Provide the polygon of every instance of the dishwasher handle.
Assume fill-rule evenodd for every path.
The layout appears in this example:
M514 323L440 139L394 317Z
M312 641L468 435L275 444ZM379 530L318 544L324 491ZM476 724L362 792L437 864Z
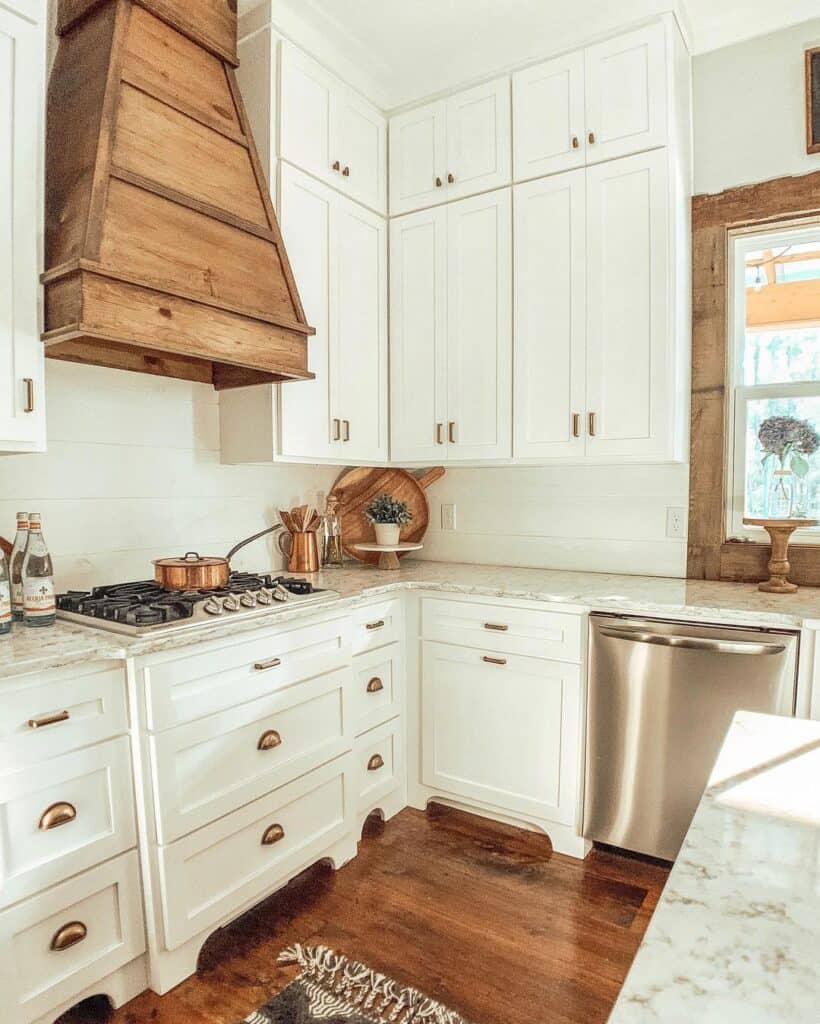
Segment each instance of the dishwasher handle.
M748 641L732 641L690 636L655 633L611 626L599 626L598 630L601 635L613 638L668 647L707 651L715 653L753 655L773 655L783 653L786 648L783 644Z

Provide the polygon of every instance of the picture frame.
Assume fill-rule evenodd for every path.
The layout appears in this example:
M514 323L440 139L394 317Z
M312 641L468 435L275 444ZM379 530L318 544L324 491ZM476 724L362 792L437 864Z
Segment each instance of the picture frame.
M820 46L806 51L805 55L806 91L806 121L807 151L810 155L820 153Z

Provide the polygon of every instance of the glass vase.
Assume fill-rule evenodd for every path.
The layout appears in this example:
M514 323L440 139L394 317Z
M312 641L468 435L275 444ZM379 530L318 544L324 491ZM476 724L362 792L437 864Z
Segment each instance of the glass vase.
M795 491L795 476L788 470L780 469L773 472L769 489L767 514L769 518L780 519L789 519L793 514Z

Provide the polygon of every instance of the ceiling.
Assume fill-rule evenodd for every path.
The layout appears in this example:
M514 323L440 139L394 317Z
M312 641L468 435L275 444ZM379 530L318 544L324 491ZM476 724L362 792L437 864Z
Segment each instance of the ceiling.
M388 110L512 66L532 61L666 10L677 9L689 27L693 52L703 52L819 16L818 0L618 0L522 0L298 0L299 17L313 35L320 33L350 60L366 67L381 95L371 97ZM277 9L291 8L291 0L272 0L274 19L278 24ZM261 0L239 0L240 12L254 8Z

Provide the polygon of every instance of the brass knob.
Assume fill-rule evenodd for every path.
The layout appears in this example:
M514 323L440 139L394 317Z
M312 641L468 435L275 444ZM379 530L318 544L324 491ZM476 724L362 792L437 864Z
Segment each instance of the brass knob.
M38 826L40 830L44 831L56 828L75 820L77 816L76 808L70 802L58 802L49 806L42 814Z
M367 766L367 771L375 771L384 767L384 758L379 754L375 754L370 757Z
M596 140L595 133L591 131L590 131L588 135L588 140L590 144L595 144Z
M260 844L267 846L273 845L282 840L285 836L285 832L283 828L280 824L276 823L268 827L263 834Z
M70 717L70 713L66 710L57 713L29 720L28 723L29 728L36 729L63 722L68 721Z
M372 677L367 685L367 692L371 694L382 691L384 687L382 680L378 677Z
M578 136L573 135L571 141L572 148L577 150L580 146L580 142Z
M73 921L60 928L53 936L50 945L51 951L62 951L71 947L77 944L87 937L87 928L84 923L77 921Z
M453 174L452 173L448 173L447 179L449 184L451 184L455 183L455 178Z
M267 751L276 748L282 744L282 740L280 734L275 730L268 730L261 735L257 744L257 750L262 751Z
M435 182L435 184L437 188L441 188L443 185L442 179L440 177L436 177Z

